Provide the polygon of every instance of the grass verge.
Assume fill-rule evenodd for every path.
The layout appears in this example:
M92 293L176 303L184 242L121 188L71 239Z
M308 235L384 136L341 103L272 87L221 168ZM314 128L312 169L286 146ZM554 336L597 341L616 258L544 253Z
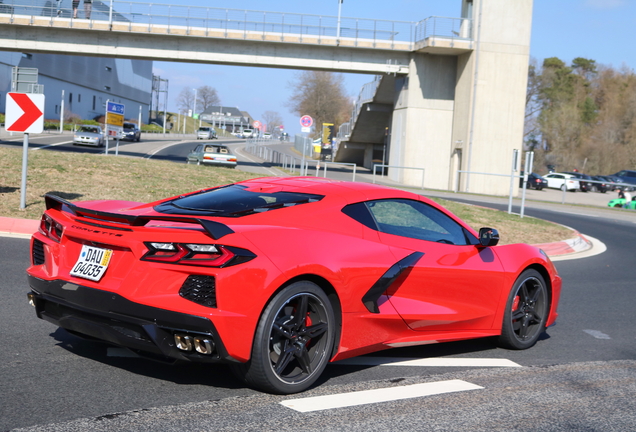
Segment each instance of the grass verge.
M109 199L143 202L150 202L203 188L230 183L255 177L254 174L223 168L178 164L171 162L127 157L44 151L30 151L27 181L26 209L20 210L20 195L22 156L22 149L0 147L0 216L33 219L39 219L44 210L44 194L50 192L71 201ZM462 204L442 199L435 199L477 230L484 226L498 228L502 238L501 244L522 243L536 244L562 240L573 237L573 232L567 228L545 221L528 217L522 219L517 216L490 209Z

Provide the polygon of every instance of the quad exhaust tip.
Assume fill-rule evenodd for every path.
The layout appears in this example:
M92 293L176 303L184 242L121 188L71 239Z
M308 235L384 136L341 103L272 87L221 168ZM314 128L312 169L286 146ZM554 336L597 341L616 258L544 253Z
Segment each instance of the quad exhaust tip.
M197 336L193 336L181 334L174 334L175 345L179 350L187 352L191 352L195 351L198 353L205 355L209 355L213 353L215 346L214 341L210 338Z

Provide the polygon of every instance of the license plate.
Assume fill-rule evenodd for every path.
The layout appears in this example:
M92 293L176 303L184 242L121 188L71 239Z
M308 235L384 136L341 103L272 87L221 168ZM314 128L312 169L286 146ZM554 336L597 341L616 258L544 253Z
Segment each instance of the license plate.
M108 249L99 248L87 245L83 245L78 259L70 274L73 276L91 280L96 282L100 280L108 267L113 251Z

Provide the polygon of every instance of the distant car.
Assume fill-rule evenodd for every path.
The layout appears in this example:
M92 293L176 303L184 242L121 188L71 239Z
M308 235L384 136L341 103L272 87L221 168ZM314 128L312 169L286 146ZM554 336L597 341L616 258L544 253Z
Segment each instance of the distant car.
M139 142L141 137L141 131L136 123L124 122L123 125L123 138L131 141L135 141Z
M560 173L550 173L544 176L548 184L547 188L552 188L571 191L575 191L580 188L579 180L574 176L570 174Z
M548 187L548 182L541 176L535 173L529 173L527 183L527 188L532 188L537 190L541 190L544 188ZM520 187L524 186L523 176L520 180Z
M570 172L564 171L563 174L569 174L579 179L579 190L582 192L587 192L591 190L592 186L592 184L588 180L592 180L591 176L578 172Z
M78 130L74 134L73 141L73 145L88 145L98 147L104 146L105 139L104 134L100 126L92 125L81 125Z
M243 138L247 139L254 138L255 136L254 130L250 129L244 129L242 133L243 137Z
M227 146L222 145L200 144L192 152L187 155L186 162L187 164L195 163L198 165L205 165L222 166L231 168L235 168L237 164L237 157L233 154L231 152Z
M200 127L198 130L197 135L197 139L216 139L217 137L216 130L212 127Z
M286 132L282 132L280 136L280 141L288 141L289 139L289 134Z
M604 177L600 176L592 176L591 189L593 191L604 193L606 193L608 189L610 189L608 182Z
M636 187L636 170L622 170L612 175L612 177L617 178L619 183L624 183L632 186L624 186L628 190L634 190Z
M262 138L265 139L272 139L272 134L267 132L263 134Z

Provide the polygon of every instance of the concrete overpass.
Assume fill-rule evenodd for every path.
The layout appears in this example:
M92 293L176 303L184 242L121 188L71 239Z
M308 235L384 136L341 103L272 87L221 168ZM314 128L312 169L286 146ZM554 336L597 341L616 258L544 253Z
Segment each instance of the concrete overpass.
M55 11L50 0L13 0L12 5L0 7L0 46L6 51L49 53L137 59L365 73L383 76L381 103L377 105L389 127L388 161L392 165L425 168L428 187L452 190L456 169L504 173L509 170L512 148L521 148L529 47L532 0L462 0L462 15L458 18L433 17L419 22L345 19L337 23L334 17L324 17L196 7L113 2L114 7L95 0L92 19L72 19L68 10ZM358 146L366 166L373 162L376 143L359 123L352 137L367 136L358 143L350 142L352 147ZM490 178L482 177L470 181L470 191L504 194L508 191ZM421 184L421 174L394 168L389 175L396 180L409 184Z

